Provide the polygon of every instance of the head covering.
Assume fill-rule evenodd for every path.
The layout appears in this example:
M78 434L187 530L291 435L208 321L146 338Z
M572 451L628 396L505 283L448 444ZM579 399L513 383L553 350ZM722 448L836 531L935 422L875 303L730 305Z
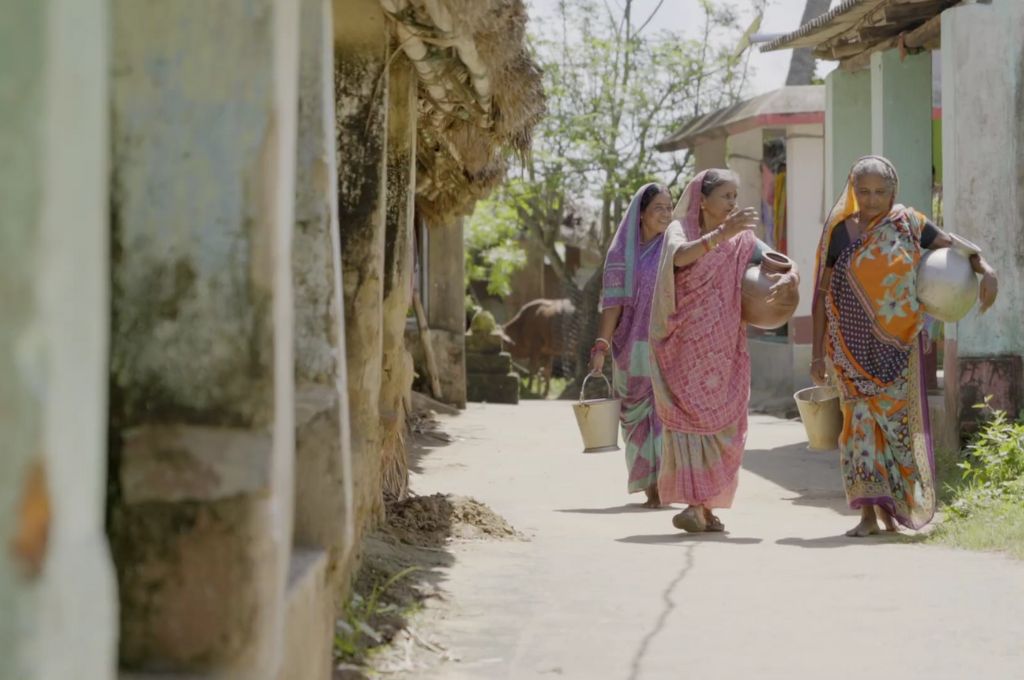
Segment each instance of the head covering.
M603 273L603 289L601 301L601 309L617 306L633 305L636 292L636 270L639 259L641 235L640 215L641 211L640 205L644 193L657 183L646 183L635 193L626 212L621 221L607 253Z
M680 222L685 238L690 241L695 240L700 237L700 213L702 189L704 179L708 171L704 170L699 173L688 183L674 209L672 217Z
M859 206L856 198L853 171L863 160L874 159L879 161L890 168L896 180L888 212L882 214L875 218L869 227L873 226L881 221L896 209L895 199L898 192L899 180L895 166L887 159L878 155L867 155L858 159L851 168L845 187L826 218L822 235L817 250L815 271L816 273L813 304L817 302L819 288L824 272L828 250L835 229L850 217L859 212Z

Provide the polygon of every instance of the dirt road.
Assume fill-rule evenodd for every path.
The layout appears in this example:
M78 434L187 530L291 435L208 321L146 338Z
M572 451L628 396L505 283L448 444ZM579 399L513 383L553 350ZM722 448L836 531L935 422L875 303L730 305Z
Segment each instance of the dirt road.
M721 512L727 535L685 535L671 528L672 510L651 511L637 508L641 496L626 496L622 453L584 456L567 402L527 402L517 406L472 406L466 413L445 422L456 442L430 451L418 462L412 485L418 493L447 492L471 495L485 502L531 538L527 541L495 541L454 546L455 562L442 574L448 601L428 606L429 634L459 658L413 676L419 678L571 678L605 680L708 678L864 679L889 677L901 679L1024 678L1024 564L1000 556L956 551L890 538L851 540L841 534L856 522L843 500L835 455L806 452L800 423L754 416L735 509Z

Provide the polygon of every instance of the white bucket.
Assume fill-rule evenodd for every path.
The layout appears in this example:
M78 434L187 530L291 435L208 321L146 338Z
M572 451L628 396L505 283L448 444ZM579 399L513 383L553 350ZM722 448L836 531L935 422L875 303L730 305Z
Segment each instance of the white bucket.
M619 450L618 441L619 420L621 399L611 398L612 389L608 379L602 375L608 389L609 398L588 400L583 399L586 383L594 374L586 376L581 387L579 402L572 405L584 445L583 453L597 453Z
M796 392L794 396L808 439L808 448L815 451L830 451L838 448L838 442L843 426L843 418L841 410L838 390L833 387L809 387Z

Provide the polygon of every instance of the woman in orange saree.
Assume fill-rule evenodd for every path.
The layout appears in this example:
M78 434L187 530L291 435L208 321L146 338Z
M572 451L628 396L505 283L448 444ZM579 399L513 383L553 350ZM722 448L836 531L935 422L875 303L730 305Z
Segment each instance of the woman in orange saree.
M896 530L896 523L919 530L933 518L936 503L935 474L925 383L921 368L925 314L916 297L916 272L922 250L950 246L951 239L915 209L894 203L899 181L894 165L880 156L867 156L855 163L844 191L827 218L817 257L817 274L813 307L813 356L810 373L817 384L826 384L830 368L839 389L844 424L840 437L841 471L849 507L861 510L860 523L846 534L857 538L878 533L880 520L888 531ZM997 284L994 270L978 255L971 259L976 272L983 275L980 295L982 312L994 302Z

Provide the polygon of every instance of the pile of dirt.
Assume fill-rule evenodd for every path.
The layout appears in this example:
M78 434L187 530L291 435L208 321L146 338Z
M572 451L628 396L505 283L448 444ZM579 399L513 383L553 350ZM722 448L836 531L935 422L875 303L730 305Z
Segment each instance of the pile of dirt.
M450 540L503 539L519 537L517 531L504 519L484 504L471 498L451 495L435 494L428 496L418 496L387 505L387 519L384 531L406 544L427 547L441 547Z

